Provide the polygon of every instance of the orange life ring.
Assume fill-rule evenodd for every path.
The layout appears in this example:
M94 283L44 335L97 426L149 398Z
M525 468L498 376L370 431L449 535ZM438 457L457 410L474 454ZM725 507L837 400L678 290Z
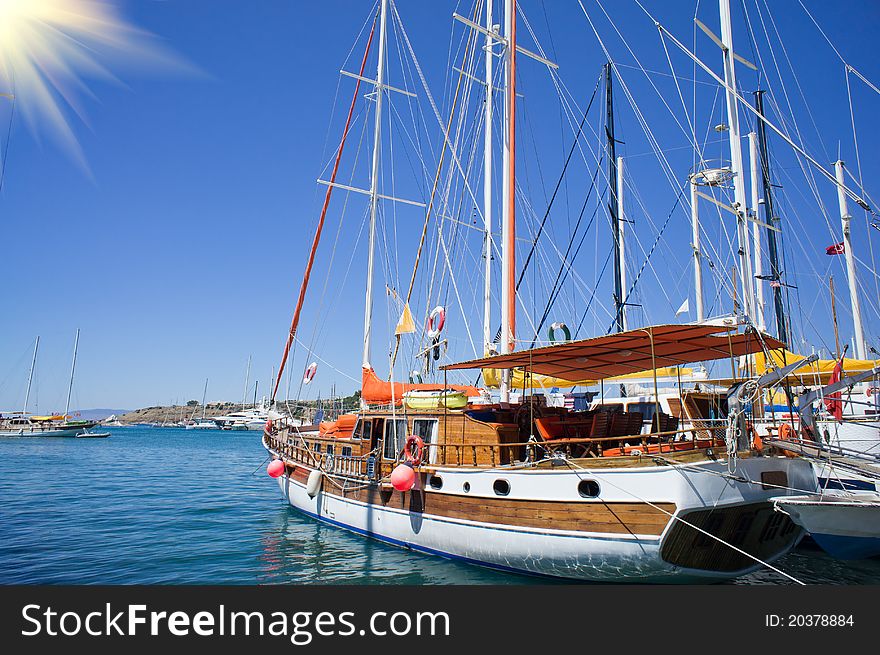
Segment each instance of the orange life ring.
M305 384L309 384L314 378L316 373L317 367L317 362L312 362L306 369L304 373L303 382Z
M879 388L868 386L865 392L866 396L871 396L877 393Z
M423 440L419 437L415 435L411 435L406 438L404 449L404 456L406 461L416 466L417 466L421 463L423 454L424 444ZM415 446L415 454L413 454L412 447Z

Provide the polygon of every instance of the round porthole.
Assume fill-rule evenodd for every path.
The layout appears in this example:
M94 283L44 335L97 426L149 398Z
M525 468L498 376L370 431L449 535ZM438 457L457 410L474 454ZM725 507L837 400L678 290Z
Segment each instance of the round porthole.
M580 496L587 498L595 498L599 496L600 492L599 484L593 480L581 480L578 485L578 492Z
M510 484L507 480L503 479L496 479L493 485L493 489L496 495L507 496L510 492Z
M431 488L436 490L440 490L443 485L443 481L441 477L435 475L431 477L429 483Z
M464 492L467 493L470 491L470 483L468 482L464 482L462 487Z

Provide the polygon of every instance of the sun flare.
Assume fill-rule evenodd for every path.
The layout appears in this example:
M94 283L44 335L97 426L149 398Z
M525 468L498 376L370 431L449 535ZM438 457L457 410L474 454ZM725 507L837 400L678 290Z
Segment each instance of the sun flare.
M46 134L58 141L80 164L86 164L69 119L72 111L82 122L87 122L82 98L95 98L85 80L119 81L109 67L116 69L125 64L173 64L173 57L163 53L151 34L135 27L125 20L115 4L99 0L0 0L0 92L14 95L16 106L32 131L37 135Z

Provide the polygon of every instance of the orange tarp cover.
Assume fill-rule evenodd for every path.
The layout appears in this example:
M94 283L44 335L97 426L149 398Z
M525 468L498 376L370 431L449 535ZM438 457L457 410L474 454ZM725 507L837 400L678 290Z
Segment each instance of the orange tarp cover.
M351 438L357 419L357 414L343 414L338 417L336 421L322 421L319 426L319 436L330 436L338 438Z
M469 396L480 396L480 390L474 387L466 385L446 385L435 383L416 384L394 382L392 388L392 382L380 380L372 368L362 368L362 398L365 402L373 404L391 404L400 405L402 401L403 394L408 391L418 390L437 391L445 389L451 389L464 392Z
M733 332L733 328L715 325L659 325L609 335L463 362L442 367L446 370L478 368L510 369L517 368L569 380L602 380L612 377L645 371L654 368L735 357L760 351L763 343L770 349L780 348L784 344L764 334L759 340L755 334L741 334Z

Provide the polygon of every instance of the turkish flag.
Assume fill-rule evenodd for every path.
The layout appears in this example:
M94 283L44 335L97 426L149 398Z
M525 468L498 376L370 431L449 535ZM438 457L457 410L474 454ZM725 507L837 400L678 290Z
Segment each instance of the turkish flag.
M845 249L844 242L840 242L831 246L826 247L826 255L834 255L845 254Z

